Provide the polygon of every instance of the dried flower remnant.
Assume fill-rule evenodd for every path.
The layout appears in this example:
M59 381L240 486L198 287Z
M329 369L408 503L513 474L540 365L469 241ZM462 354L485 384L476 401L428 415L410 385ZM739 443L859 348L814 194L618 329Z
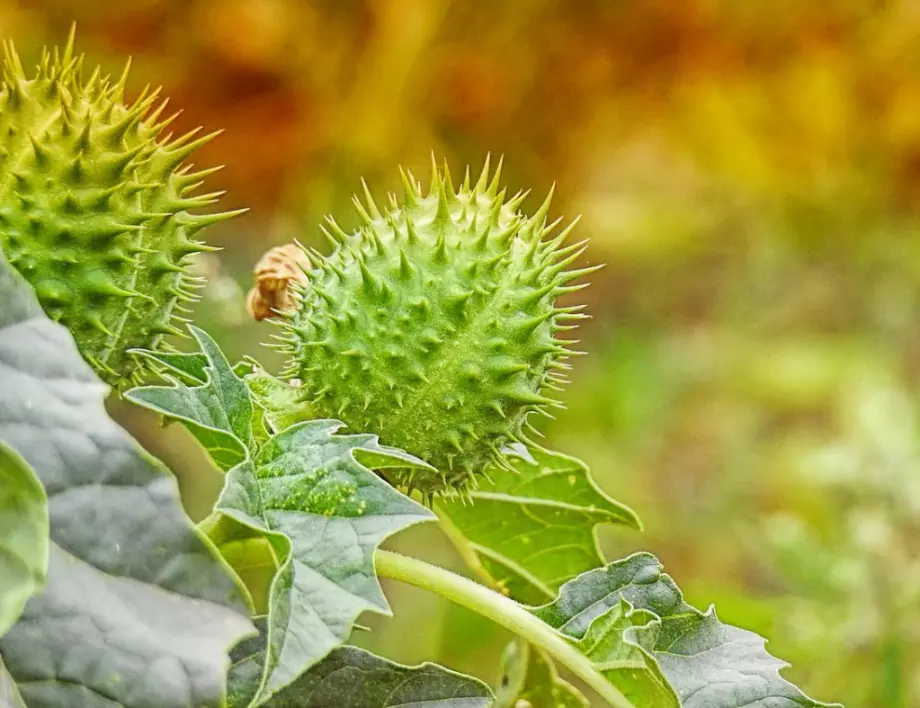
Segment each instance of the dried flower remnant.
M290 312L296 307L297 299L296 287L305 287L307 283L306 271L311 268L311 264L303 249L295 244L286 244L271 249L264 254L253 270L255 285L247 295L246 306L250 315L258 321Z

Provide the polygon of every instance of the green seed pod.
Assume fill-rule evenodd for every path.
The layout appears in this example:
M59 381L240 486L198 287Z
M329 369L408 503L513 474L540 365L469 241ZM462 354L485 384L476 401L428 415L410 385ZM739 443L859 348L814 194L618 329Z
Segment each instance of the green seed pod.
M31 283L48 315L70 328L82 353L107 382L120 388L137 379L142 363L127 352L133 348L157 349L164 335L178 333L176 312L182 302L194 299L195 281L189 271L189 257L207 248L194 239L203 227L234 214L195 214L189 211L215 202L219 194L192 195L210 169L194 173L181 166L189 155L213 135L195 139L196 131L173 140L163 132L176 116L160 120L167 101L158 101L158 91L143 93L133 104L123 101L128 67L116 82L102 76L98 68L84 81L84 57L73 54L73 35L63 51L44 52L33 78L27 78L13 44L6 44L0 98L0 246L8 261Z
M435 170L427 197L412 178L403 173L405 196L401 206L392 196L388 210L379 210L366 188L366 205L354 200L363 222L357 233L347 236L330 218L326 233L335 248L328 258L310 250L313 268L307 271L297 310L280 324L287 330L280 347L290 355L289 376L297 377L317 416L342 419L352 430L377 433L384 443L407 450L430 463L438 473L395 470L387 475L396 486L420 490L425 497L467 489L490 462L506 465L500 451L507 443L523 439L529 416L561 405L546 394L548 389L559 390L572 342L553 338L556 332L573 328L573 321L583 318L579 307L557 307L556 297L585 286L567 283L594 268L569 271L565 269L583 253L585 242L563 246L571 227L556 236L550 235L557 223L546 226L550 197L531 218L518 211L525 194L504 202L504 191L499 192L500 167L490 179L488 160L479 181L471 187L469 175L456 193L447 171Z

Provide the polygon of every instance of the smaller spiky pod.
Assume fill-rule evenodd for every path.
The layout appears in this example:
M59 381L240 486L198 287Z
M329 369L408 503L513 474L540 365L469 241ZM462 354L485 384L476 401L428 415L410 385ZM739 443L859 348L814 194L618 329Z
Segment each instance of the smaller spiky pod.
M83 76L84 57L74 55L73 33L63 51L44 52L33 78L28 78L11 43L6 43L0 97L0 247L10 263L31 283L48 315L70 329L83 355L109 384L120 388L137 379L143 364L127 352L134 348L160 348L164 335L178 333L176 310L192 299L197 284L190 273L189 257L208 248L195 239L201 228L234 214L194 214L191 210L213 204L220 194L192 195L210 169L194 173L181 166L193 151L214 136L195 139L196 131L173 140L163 132L176 116L160 120L167 103L146 90L133 104L123 100L128 69L114 82L96 69L86 81Z
M572 342L553 338L556 332L573 328L582 308L556 306L556 297L583 287L569 282L594 269L566 270L583 252L585 242L564 246L571 227L552 237L557 222L546 226L550 197L531 218L518 211L525 195L520 194L506 202L499 188L500 168L490 177L488 161L476 185L470 185L469 175L456 193L447 170L435 169L429 193L424 196L414 179L403 173L405 196L401 206L392 195L388 209L380 211L367 190L366 204L354 200L363 223L356 234L346 234L330 219L326 232L335 250L327 257L310 250L313 268L307 272L297 311L279 322L286 331L280 347L290 355L289 376L297 377L317 417L339 418L356 431L377 433L384 443L404 449L429 462L438 472L394 470L386 474L397 487L420 490L424 497L467 490L490 463L506 464L500 452L505 443L523 439L529 416L561 405L546 394L548 389L559 390Z

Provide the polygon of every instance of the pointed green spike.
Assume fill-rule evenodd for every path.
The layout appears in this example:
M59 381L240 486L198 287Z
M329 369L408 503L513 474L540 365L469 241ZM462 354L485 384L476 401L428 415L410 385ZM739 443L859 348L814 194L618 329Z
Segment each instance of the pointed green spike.
M382 218L379 210L376 204L365 180L362 177L361 182L363 189L368 210L373 218L378 220Z
M485 193L489 197L494 198L498 195L499 191L503 167L503 156L500 156L499 160L494 173L491 183Z
M412 264L404 247L399 247L399 274L401 279L408 280L412 278L416 270L416 268Z
M555 260L552 264L545 269L546 274L552 277L561 272L583 255L587 248L587 239L564 249L565 253L561 251L556 254L561 256L560 260Z
M538 238L542 237L546 221L556 187L555 183L553 183L544 201L531 219L533 226L534 237Z
M454 189L447 160L445 159L443 163L443 175L444 191L448 204L454 204L458 202L457 195Z
M563 284L598 271L605 267L605 264L596 264L596 265L561 273L557 275L554 282L558 285ZM579 290L584 286L577 286ZM557 288L557 292L561 289Z
M404 203L408 209L417 205L421 196L418 192L416 184L409 176L401 165L399 171L403 189Z
M341 245L342 241L334 236L323 224L319 226L321 232L326 238L329 243L333 249L337 248Z
M439 195L443 188L443 180L439 169L437 163L436 157L433 151L430 155L431 169L431 179L428 192L428 196Z
M348 240L348 236L331 215L327 215L325 218L327 224L331 232L338 241L342 243L346 242Z
M367 225L372 225L373 219L357 196L352 196L352 202L362 222Z
M490 154L487 153L480 176L474 188L474 194L485 194L488 188L490 173Z

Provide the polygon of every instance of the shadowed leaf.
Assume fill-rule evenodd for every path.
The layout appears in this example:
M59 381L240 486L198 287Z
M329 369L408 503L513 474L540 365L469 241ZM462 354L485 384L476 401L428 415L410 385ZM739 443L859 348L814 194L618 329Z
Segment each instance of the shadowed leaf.
M0 440L15 449L37 474L47 492L51 542L47 585L28 602L20 619L0 641L0 656L28 706L157 706L162 708L221 705L230 646L251 630L242 591L182 511L175 479L108 417L103 404L107 389L83 362L68 332L45 317L27 286L0 262L0 436Z

